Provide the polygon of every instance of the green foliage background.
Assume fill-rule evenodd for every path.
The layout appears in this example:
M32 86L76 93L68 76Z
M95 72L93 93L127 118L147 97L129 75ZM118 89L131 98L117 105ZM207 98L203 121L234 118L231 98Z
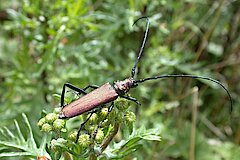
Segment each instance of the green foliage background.
M158 128L163 142L142 142L142 147L127 159L149 159L192 159L188 156L192 153L190 145L191 125L196 127L195 142L195 160L222 159L227 160L240 159L239 149L240 137L239 113L240 97L240 71L239 67L240 57L240 2L233 0L182 0L178 1L168 0L135 0L117 1L109 0L105 1L97 0L55 0L20 0L16 1L2 1L0 7L0 114L0 127L8 126L14 133L13 119L20 119L22 113L26 113L30 121L37 144L41 143L41 134L36 125L42 109L50 111L59 104L52 94L61 93L62 86L66 81L80 87L90 84L95 84L99 85L116 80L121 80L129 76L137 55L142 39L145 26L145 20L133 27L133 21L142 16L150 16L150 31L146 46L137 71L137 79L155 75L170 74L191 74L207 76L220 80L229 90L234 100L233 113L229 115L230 103L226 93L218 86L210 82L199 80L181 79L183 78L174 79L158 80L142 84L130 92L132 96L137 98L142 104L141 106L132 105L132 109L137 113L137 127L144 126L148 128ZM196 126L192 119L193 93L193 86L198 86L199 92L197 98L199 103Z

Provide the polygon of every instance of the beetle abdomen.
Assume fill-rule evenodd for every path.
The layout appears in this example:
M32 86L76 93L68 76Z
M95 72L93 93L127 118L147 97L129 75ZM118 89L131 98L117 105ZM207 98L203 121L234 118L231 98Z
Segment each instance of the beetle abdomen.
M89 93L81 97L75 101L65 106L60 114L59 118L70 118L81 114L91 110L99 106L117 99L118 95L117 93L110 83L105 83L105 84L96 89Z

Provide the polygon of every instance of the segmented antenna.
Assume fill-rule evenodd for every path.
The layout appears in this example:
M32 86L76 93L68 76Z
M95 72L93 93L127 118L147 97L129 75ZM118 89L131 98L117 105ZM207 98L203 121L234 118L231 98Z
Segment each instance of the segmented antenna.
M133 25L137 23L140 19L146 18L147 22L146 28L143 40L141 46L140 50L138 54L138 56L135 63L133 68L132 69L131 76L133 79L135 74L136 68L136 67L142 54L146 41L148 35L149 25L150 23L148 17L142 17L138 19L133 23Z
M160 75L162 76L157 76L145 78L143 79L135 80L134 83L139 84L137 83L142 83L149 80L159 79L170 78L176 77L189 78L198 79L202 79L206 80L211 81L220 85L227 93L230 100L231 107L230 109L230 113L232 112L233 108L233 103L232 98L229 92L225 86L220 82L214 79L207 77L203 76L189 75Z

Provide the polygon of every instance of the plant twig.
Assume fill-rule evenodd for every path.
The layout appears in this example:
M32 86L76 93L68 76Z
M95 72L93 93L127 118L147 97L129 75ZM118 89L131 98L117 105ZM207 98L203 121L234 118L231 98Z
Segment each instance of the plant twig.
M224 133L223 134L219 128L218 128L211 122L205 117L203 116L201 116L199 117L202 122L216 135L220 138L222 139L226 139L226 135Z
M112 130L104 140L101 145L100 148L101 148L101 152L103 152L107 147L112 140L114 138L118 131L119 127L119 123L116 122L114 125L114 126Z
M192 121L191 130L190 145L189 160L195 160L195 145L196 129L197 114L198 100L198 87L194 87L193 90L193 96L192 111Z

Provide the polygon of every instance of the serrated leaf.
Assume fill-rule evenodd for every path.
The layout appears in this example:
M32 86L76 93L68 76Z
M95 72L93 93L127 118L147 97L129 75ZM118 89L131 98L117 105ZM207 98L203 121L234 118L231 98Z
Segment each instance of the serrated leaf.
M29 135L28 133L28 137L27 141L30 147L33 148L37 148L36 142L35 141L33 135L32 129L28 120L25 114L22 114L24 121L27 127L28 131Z
M16 131L17 129L17 133L18 139L22 142L24 142L24 138L22 134L19 126L17 121L15 120L14 120Z
M153 141L161 141L161 138L159 136L155 135L146 135L140 138L142 138L143 139Z
M4 150L4 152L0 153L0 158L5 157L31 157L36 157L40 155L46 155L49 157L46 151L43 146L47 145L46 144L46 140L47 136L43 137L42 141L41 148L38 148L33 135L32 129L28 120L27 116L23 113L22 115L23 123L22 128L23 126L26 130L27 136L26 134L27 139L25 139L20 127L18 121L14 120L15 126L17 133L14 133L10 131L7 127L4 127L4 129L0 129L0 150Z
M4 153L0 153L0 157L13 157L26 156L31 156L33 155L29 153L25 153L21 152L22 153L18 152L2 152Z
M141 145L143 144L136 144L132 146L128 148L126 148L128 149L117 154L117 156L111 158L118 158L116 159L122 158L136 151L143 146Z
M6 136L10 138L14 138L15 137L11 131L6 127L4 127L4 128L6 132L5 131Z
M121 158L126 156L134 152L142 146L142 145L138 143L143 140L152 141L160 141L161 139L161 137L159 135L159 129L149 129L147 130L143 127L142 127L137 130L133 129L133 131L131 135L129 136L127 140L123 140L118 143L116 143L114 144L112 149L110 148L109 148L104 152L108 157L115 158Z

